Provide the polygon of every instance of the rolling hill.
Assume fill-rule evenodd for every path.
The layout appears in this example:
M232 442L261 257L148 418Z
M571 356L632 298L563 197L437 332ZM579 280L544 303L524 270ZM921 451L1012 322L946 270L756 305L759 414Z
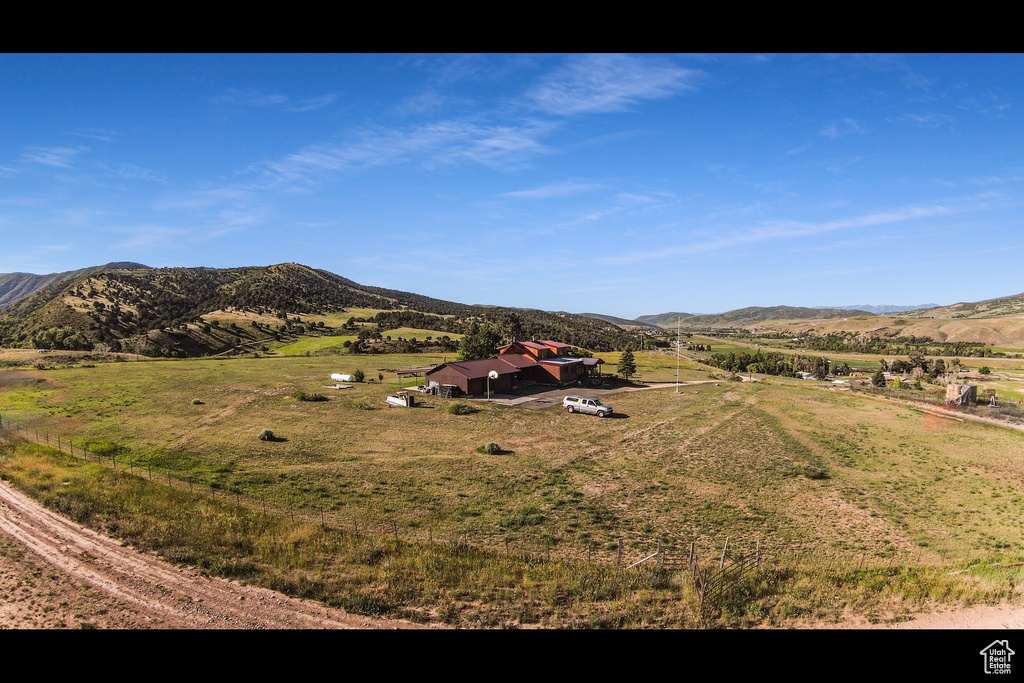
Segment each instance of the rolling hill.
M0 274L0 308L32 295L36 292L52 284L105 270L118 269L131 269L148 268L148 266L131 262L114 262L101 266L96 266L77 270L45 275L38 275L26 273L10 273Z
M905 313L903 317L946 319L968 319L991 318L1020 315L1024 315L1024 293L971 303L963 302L950 305L916 310Z
M364 286L330 272L292 263L268 266L223 269L207 268L95 268L54 281L0 309L0 345L83 350L103 347L153 356L199 356L245 348L250 351L286 336L333 333L334 329L300 320L302 315L340 313L352 308L382 311L367 322L386 330L405 325L443 332L464 332L480 321L507 325L516 333L533 338L549 338L593 350L614 350L630 342L633 335L603 320L570 314L497 307L476 307L396 290ZM221 326L218 311L244 311L254 315Z
M710 328L740 328L767 321L788 320L824 320L871 314L864 311L853 310L825 309L785 306L749 307L718 314L690 315L678 313L669 313L639 317L637 320L656 324L664 328L674 328L681 316L681 326L687 329Z

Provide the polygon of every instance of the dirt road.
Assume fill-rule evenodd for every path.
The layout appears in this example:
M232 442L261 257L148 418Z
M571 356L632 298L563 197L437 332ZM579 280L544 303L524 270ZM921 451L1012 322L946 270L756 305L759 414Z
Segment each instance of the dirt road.
M203 576L194 571L170 565L153 555L141 553L81 526L41 506L5 482L0 482L0 628L88 628L373 629L420 628L408 622L376 620L349 614L308 601L296 600L272 591Z

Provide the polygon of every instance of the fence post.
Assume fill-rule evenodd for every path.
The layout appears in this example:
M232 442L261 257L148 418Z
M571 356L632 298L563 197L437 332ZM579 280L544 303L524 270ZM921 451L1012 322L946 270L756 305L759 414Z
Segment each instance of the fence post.
M694 559L694 542L691 541L689 551L689 555L687 568L692 570Z
M622 547L622 538L620 534L617 543L617 554L616 567L621 567Z
M727 553L729 541L729 537L727 536L723 550L720 562L720 570L724 569L724 561Z
M755 571L759 571L760 553L759 547L760 545L760 540L758 539L756 543L755 556Z
M660 539L658 542L658 546L656 562L657 566L661 568L662 562L662 543Z
M397 530L397 525L396 523L393 519L392 521L395 539L397 543L399 540L399 538Z

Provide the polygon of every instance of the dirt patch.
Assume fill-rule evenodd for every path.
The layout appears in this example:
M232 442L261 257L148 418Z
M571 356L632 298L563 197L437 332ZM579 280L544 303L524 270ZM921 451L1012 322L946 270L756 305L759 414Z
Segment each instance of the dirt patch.
M272 591L200 575L192 569L173 566L152 555L142 553L81 526L43 507L5 482L0 482L0 598L0 628L203 628L300 629L423 628L409 622L364 618L308 601L294 599Z
M925 413L922 418L921 423L922 430L926 432L933 432L938 431L952 427L956 422L953 420L929 413Z

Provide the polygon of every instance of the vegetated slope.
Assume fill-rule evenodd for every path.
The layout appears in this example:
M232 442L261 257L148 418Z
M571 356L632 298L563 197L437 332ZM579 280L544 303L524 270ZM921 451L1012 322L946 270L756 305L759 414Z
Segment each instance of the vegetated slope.
M625 329L634 328L645 329L657 332L661 331L658 325L638 320L631 320L605 314L591 313L581 313L577 315L605 321Z
M866 304L860 305L828 306L814 307L821 309L831 309L852 311L854 310L867 312L878 315L907 312L922 309L938 307L939 304L930 303L924 304L904 306L898 305L870 305Z
M113 262L101 266L97 266L71 271L41 275L20 272L0 274L0 307L10 304L27 297L52 284L105 270L122 269L149 268L142 264L131 262Z
M756 323L779 320L830 319L861 315L872 315L864 311L853 310L823 309L783 306L772 307L749 307L718 314L693 315L682 319L681 326L688 329L707 328L725 328L742 327ZM657 316L641 316L638 320L653 322L665 328L675 327L679 314L662 314Z
M950 305L907 312L904 317L947 319L967 319L992 318L1009 316L1024 315L1024 293L971 303L963 302Z
M650 324L661 327L674 327L679 320L694 317L694 314L678 312L671 312L660 314L639 316L636 321Z
M599 350L619 349L631 340L630 335L614 325L590 318L525 309L475 307L400 291L362 285L329 272L289 263L269 266L222 269L208 268L122 269L102 270L55 282L0 310L0 344L7 346L34 346L39 348L90 349L98 346L155 356L195 356L221 352L249 344L252 351L263 343L313 330L294 316L343 311L351 307L379 309L407 316L420 313L423 320L373 320L383 326L387 323L462 333L475 321L499 321L513 314L526 334ZM204 320L204 315L231 308L278 318L279 326L251 319L247 327Z

